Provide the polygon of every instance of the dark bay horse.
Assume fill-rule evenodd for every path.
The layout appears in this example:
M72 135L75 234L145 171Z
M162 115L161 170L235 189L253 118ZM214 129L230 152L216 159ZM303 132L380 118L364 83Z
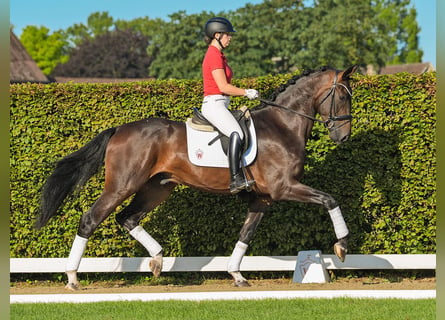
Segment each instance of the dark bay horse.
M77 271L88 240L100 223L105 219L126 199L135 194L129 205L116 215L117 222L145 247L151 256L150 268L155 276L159 276L162 270L162 247L139 225L139 221L150 211L167 199L176 185L181 184L209 192L229 194L229 169L194 166L188 159L185 123L158 118L149 118L105 130L80 149L58 161L53 172L47 179L43 188L41 205L35 228L41 228L54 216L68 195L91 178L105 164L105 180L103 192L90 209L82 215L67 263L68 289L78 289ZM337 202L331 195L300 183L305 159L305 146L315 121L323 122L329 131L330 138L337 143L347 141L351 131L351 99L352 93L349 83L350 75L356 70L355 65L345 70L326 68L305 72L301 76L293 78L273 94L271 100L262 103L250 111L255 124L258 144L258 153L253 163L247 167L246 174L256 182L251 192L243 191L240 195L248 201L248 211L246 219L228 264L228 272L232 275L236 286L247 286L249 282L241 275L239 266L256 229L265 211L276 200L290 200L321 205L327 209L330 215L338 241L334 245L334 253L343 261L346 255L348 230ZM315 118L318 113L322 120Z

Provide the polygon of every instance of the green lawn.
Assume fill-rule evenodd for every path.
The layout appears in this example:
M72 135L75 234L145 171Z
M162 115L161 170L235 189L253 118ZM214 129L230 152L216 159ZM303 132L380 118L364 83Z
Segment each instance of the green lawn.
M348 319L361 320L399 320L435 320L436 299L409 300L399 299L366 299L336 298L334 299L305 299L279 300L275 299L232 301L213 301L191 302L186 301L126 302L110 302L73 304L65 303L15 304L10 304L10 320L24 319L49 320L78 320L151 319L170 319L174 320L187 319L209 319L213 320L224 319L234 319L251 320L256 319L267 320L291 319L306 320L344 320Z

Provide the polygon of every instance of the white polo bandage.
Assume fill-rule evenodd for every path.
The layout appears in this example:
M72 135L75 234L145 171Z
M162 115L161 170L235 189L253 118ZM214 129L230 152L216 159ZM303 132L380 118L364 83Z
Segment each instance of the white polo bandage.
M79 267L82 256L86 248L87 243L88 239L81 237L77 234L73 242L66 266L66 271L77 271Z
M144 246L149 253L151 257L153 257L160 253L162 250L162 248L159 243L146 232L141 226L138 226L129 232L131 236L132 236Z
M228 272L235 272L240 271L240 266L242 259L246 252L248 247L248 245L240 241L238 241L233 251L228 263Z
M349 233L349 232L339 207L336 207L336 208L329 210L329 213L333 224L337 239L340 239L346 237Z

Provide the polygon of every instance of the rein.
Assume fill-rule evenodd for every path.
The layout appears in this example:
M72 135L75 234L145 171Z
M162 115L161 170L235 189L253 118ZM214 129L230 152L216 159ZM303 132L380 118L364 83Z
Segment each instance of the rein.
M333 115L333 110L335 110L335 89L337 85L339 85L345 88L348 94L352 97L352 93L346 85L337 82L338 73L336 73L336 76L332 85L327 95L322 100L319 105L323 104L328 97L332 95L329 115L328 120L324 121L303 113L290 109L287 107L276 103L272 101L261 98L258 98L258 100L268 105L280 108L298 115L306 118L310 120L324 124L325 128L331 129L332 127L331 123L333 123L336 121L346 121L344 120L352 121L352 115L347 115L337 116Z
M296 114L306 118L310 120L325 124L325 121L321 120L303 113L298 112L287 107L276 103L272 101L261 98L258 98L258 100L268 105L274 106Z

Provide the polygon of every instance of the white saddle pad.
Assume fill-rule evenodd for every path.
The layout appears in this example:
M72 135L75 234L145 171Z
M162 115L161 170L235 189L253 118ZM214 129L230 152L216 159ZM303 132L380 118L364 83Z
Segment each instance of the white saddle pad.
M222 148L220 140L215 141L212 145L208 145L209 142L218 135L218 132L208 132L195 130L186 123L188 156L190 161L197 166L218 167L228 168L228 159ZM250 136L250 145L242 157L243 165L248 166L255 160L257 152L257 140L253 120L251 120L249 128Z

